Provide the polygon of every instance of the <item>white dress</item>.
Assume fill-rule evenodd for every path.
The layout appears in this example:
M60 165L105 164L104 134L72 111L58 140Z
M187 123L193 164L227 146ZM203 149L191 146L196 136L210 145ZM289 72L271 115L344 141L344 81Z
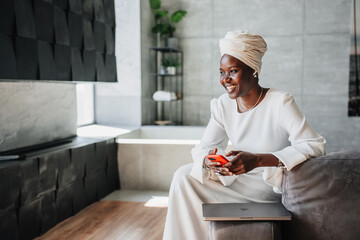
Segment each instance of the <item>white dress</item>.
M209 222L202 220L202 203L237 202L278 202L282 199L280 193L284 169L275 167L264 167L256 168L245 174L227 177L214 175L209 176L209 172L203 169L203 159L214 147L218 148L218 154L224 154L229 140L233 149L255 153L271 153L284 163L286 170L290 170L297 165L311 157L325 155L325 139L314 131L298 108L293 98L290 94L274 89L269 89L264 99L255 108L243 113L238 113L236 101L229 98L227 93L211 101L211 117L200 143L191 150L194 163L183 166L175 172L170 188L168 209L163 238L165 240L193 240L209 239Z

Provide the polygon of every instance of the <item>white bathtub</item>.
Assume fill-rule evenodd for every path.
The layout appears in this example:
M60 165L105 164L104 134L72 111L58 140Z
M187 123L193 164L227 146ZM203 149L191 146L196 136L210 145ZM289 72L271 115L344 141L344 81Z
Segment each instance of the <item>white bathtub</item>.
M204 131L205 127L181 126L145 126L140 129L121 135L117 138L118 148L118 161L121 189L128 189L163 190L169 190L172 176L176 169L185 164L192 162L190 150L199 142Z

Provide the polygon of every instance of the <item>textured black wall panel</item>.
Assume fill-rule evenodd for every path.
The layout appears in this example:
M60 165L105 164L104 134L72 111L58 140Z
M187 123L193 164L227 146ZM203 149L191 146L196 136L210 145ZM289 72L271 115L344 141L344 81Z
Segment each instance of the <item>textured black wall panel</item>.
M103 22L105 22L104 11L103 0L92 0L94 1L93 5L94 3L95 18L97 21L105 23Z
M104 6L105 18L105 22L110 25L115 26L115 11L114 0L104 0Z
M48 154L43 156L39 157L39 165L40 185L40 194L43 194L47 192L53 192L56 188L57 180L58 166L58 162L59 158L56 155L52 154Z
M109 82L116 82L117 80L116 61L116 57L113 55L105 55L106 59L106 81Z
M82 7L83 15L87 18L92 19L94 18L93 1L94 0L83 0Z
M55 45L55 75L57 80L71 80L71 51L70 47Z
M38 236L39 236L40 232L41 210L41 199L37 199L23 206L19 209L19 238L20 240L25 239L23 240L33 239Z
M69 7L70 11L75 13L82 14L82 0L69 0Z
M16 59L15 57L14 42L13 38L8 36L2 35L0 33L0 79L16 79L17 77Z
M106 81L106 72L104 60L104 54L97 52L96 55L96 73L97 81Z
M74 182L73 201L73 213L74 215L86 207L86 198L84 186L84 179L78 179Z
M106 171L105 169L101 169L98 173L97 171L97 195L99 200L103 198L108 195L108 194L112 192L111 184L108 184L108 183L106 175Z
M14 0L2 0L4 1L0 1L0 33L4 33L12 35L16 34L15 33L15 15Z
M0 165L0 203L0 214L10 210L15 209L19 206L20 193L21 179L21 170L19 162L1 162Z
M92 176L92 174L98 170L98 165L96 157L96 152L95 145L94 143L88 145L87 153L86 162L86 178L88 178L88 176Z
M54 7L54 18L55 36L56 42L59 46L60 45L70 46L69 33L68 25L67 20L67 16L65 11L57 7Z
M71 56L72 74L72 80L75 81L83 81L84 79L84 71L83 67L81 51L80 50L76 48L72 48L71 51Z
M40 192L40 178L39 173L38 158L34 157L34 158L27 159L22 162L21 163L21 204L22 206L26 204L31 202L39 196Z
M105 34L106 50L106 54L113 55L115 54L115 43L114 34L114 30L111 26L107 25L105 27Z
M71 164L73 165L76 176L77 179L81 179L85 177L85 169L86 165L85 164L86 160L93 152L93 145L91 144L92 145L88 145L74 148L70 149L71 153Z
M114 166L109 166L106 170L106 174L108 183L111 189L111 190L115 190L120 189L120 181L118 172L118 168Z
M95 45L96 51L99 52L104 53L105 51L105 24L102 23L97 21L94 21L94 27Z
M57 221L58 223L72 216L73 212L73 198L74 184L70 183L66 185L59 188L56 193L57 214Z
M89 51L85 50L83 52L83 60L84 72L85 80L88 81L95 81L96 79L96 53L93 49L93 51Z
M53 3L54 5L59 7L60 8L64 9L64 10L68 9L68 0L53 0Z
M54 41L54 16L53 5L49 3L45 2L41 0L34 0L35 12L35 22L36 26L37 40L39 40L48 42L53 43Z
M7 212L3 213L0 213L0 238L6 240L17 240L18 238L18 231L17 214L15 210Z
M33 5L32 0L15 0L15 12L17 35L22 37L35 39L36 37L35 22L34 18Z
M84 49L87 50L95 50L95 42L93 30L93 26L92 21L83 19L83 25Z
M41 196L41 233L44 233L57 224L57 211L56 202L55 191L53 191L45 194Z
M97 161L99 164L99 169L104 170L106 169L107 165L107 142L105 141L100 142L96 143L96 155Z
M70 45L73 47L75 47L81 49L83 48L83 20L82 16L74 13L69 12L68 14L69 26L70 41Z
M38 56L37 41L33 39L24 38L18 37L16 37L16 43L15 43L17 66L17 70L18 74L17 75L19 79L38 79Z
M85 188L86 205L89 205L97 201L98 200L97 195L97 181L96 174L92 174L92 175L86 177L85 180Z
M40 79L45 80L54 80L56 79L55 74L55 70L54 55L53 46L46 42L38 41L38 55L39 67Z
M52 154L51 158L57 159L58 165L58 186L60 190L62 187L67 185L72 182L76 179L74 166L71 164L70 155L70 150L66 149L67 150L60 151L53 154Z

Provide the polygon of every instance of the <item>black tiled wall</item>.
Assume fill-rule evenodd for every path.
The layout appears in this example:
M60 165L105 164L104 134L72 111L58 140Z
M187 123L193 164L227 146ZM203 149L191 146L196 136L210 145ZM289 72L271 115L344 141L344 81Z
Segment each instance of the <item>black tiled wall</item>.
M114 49L115 43L115 23L114 0L7 0L0 2L0 79L56 80L69 81L97 81L116 82L116 61Z
M117 162L117 147L115 139L101 140L78 138L75 142L59 148L49 149L45 151L26 154L26 159L22 161L6 162L0 162L0 239L32 239L44 233L61 221L77 213L87 206L99 200L120 187Z

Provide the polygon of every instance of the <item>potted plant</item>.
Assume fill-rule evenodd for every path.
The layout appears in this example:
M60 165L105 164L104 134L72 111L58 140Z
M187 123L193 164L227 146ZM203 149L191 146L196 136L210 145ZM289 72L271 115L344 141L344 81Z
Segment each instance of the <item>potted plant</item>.
M173 48L177 48L178 40L178 39L174 37L174 32L176 31L175 24L181 21L183 18L187 13L187 11L182 10L178 10L174 12L171 16L169 16L169 12L166 10L162 10L161 7L161 0L149 0L151 9L152 9L154 14L155 20L156 21L155 25L152 29L152 33L161 35L160 36L160 38L167 38L167 46Z
M165 74L170 74L175 75L176 73L176 69L179 65L180 67L180 62L177 60L171 57L167 57L169 58L163 58L162 61L162 68L166 71L162 70L159 72L165 72Z

